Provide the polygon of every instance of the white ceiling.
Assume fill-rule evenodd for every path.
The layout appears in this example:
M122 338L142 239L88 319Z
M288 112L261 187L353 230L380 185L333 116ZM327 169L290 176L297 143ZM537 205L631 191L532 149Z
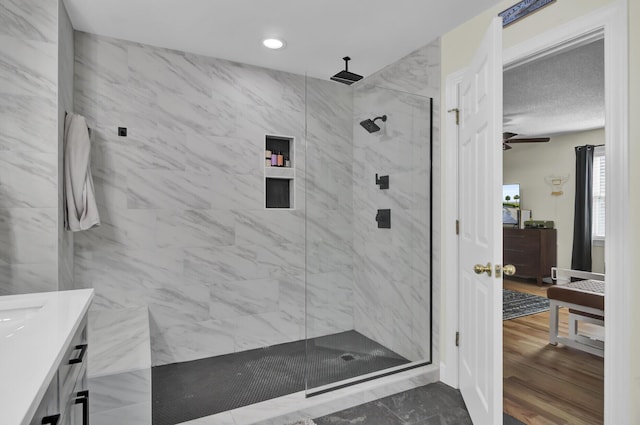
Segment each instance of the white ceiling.
M498 2L499 0L253 0L65 0L74 28L82 31L286 71L327 79L343 68L342 57L348 55L352 58L349 71L368 76L450 30ZM261 46L261 40L268 37L281 37L287 42L286 48L280 51L269 51Z
M602 128L605 122L604 111L604 41L601 40L569 50L565 50L504 72L504 123L503 130L529 137L551 136L566 133Z
M82 31L184 51L326 79L343 69L342 57L348 55L352 58L350 70L366 77L431 41L495 4L500 0L269 0L65 0L74 28ZM601 41L537 60L507 71L504 75L504 130L516 133L523 137L547 136L602 127L604 123L604 47ZM287 42L286 49L271 51L261 46L261 39L278 36Z

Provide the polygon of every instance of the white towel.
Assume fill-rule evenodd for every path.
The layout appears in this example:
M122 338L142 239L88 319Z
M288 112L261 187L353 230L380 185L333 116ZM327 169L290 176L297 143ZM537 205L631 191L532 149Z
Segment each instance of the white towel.
M89 131L84 117L76 114L68 113L65 122L64 178L64 187L65 229L72 231L86 230L101 224L96 203L93 182L90 167L90 151L91 147Z

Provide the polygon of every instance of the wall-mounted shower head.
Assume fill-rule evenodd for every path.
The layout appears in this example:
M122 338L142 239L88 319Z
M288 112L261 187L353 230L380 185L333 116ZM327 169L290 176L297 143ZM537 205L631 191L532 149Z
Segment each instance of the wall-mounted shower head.
M367 119L360 122L360 125L364 128L370 133L372 133L376 132L380 130L380 127L376 124L375 123L376 120L381 120L386 123L387 117L388 116L384 115L383 116L377 117L372 120L371 119Z
M347 56L342 59L345 61L345 70L339 72L330 78L331 80L343 83L344 84L350 85L362 79L362 76L348 71L348 63L351 59Z

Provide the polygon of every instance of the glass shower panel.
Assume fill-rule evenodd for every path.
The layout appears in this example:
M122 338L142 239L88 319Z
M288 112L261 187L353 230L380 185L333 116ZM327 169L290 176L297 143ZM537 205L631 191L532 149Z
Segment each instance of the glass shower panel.
M431 197L431 99L366 83L351 87L309 78L307 83L306 170L305 180L306 194L306 387L310 394L332 386L395 370L401 370L431 361L431 277L431 232L430 225ZM388 188L384 188L385 176L388 176Z

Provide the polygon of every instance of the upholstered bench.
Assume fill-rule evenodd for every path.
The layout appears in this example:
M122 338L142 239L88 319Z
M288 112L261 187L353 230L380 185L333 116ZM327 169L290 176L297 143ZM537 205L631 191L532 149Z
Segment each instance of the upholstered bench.
M550 331L549 338L550 344L555 345L559 342L568 346L582 350L601 357L604 357L604 341L579 334L579 322L590 323L604 327L604 282L599 280L587 279L555 285L547 289L547 296L550 301ZM569 337L563 337L559 335L558 327L559 325L558 314L560 306L569 308Z

